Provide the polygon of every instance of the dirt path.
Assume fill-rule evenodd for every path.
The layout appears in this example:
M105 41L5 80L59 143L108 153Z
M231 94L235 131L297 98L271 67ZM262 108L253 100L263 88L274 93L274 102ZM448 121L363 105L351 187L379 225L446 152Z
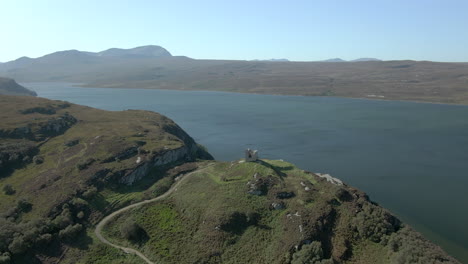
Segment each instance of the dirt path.
M142 201L122 208L110 214L101 220L97 225L95 229L95 234L100 241L110 246L121 250L128 254L134 254L138 256L142 259L149 264L155 264L150 260L143 254L139 251L134 249L121 246L114 244L105 238L101 233L103 228L110 220L116 216L133 208L164 199L177 190L178 186L190 176L194 173L199 172L214 164L210 162L210 164L203 168L190 173L182 177L165 193L155 198L147 200Z

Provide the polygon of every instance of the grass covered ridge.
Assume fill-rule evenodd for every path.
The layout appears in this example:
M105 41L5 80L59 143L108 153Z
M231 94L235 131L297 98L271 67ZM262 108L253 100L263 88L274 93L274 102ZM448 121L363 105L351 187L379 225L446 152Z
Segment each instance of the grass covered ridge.
M154 262L171 263L390 263L458 263L439 248L423 238L384 209L371 202L365 194L351 187L335 185L312 173L301 170L286 161L262 160L254 163L220 162L193 174L165 201L145 205L121 215L104 229L106 237L117 244L138 249ZM133 221L141 230L140 237L133 239L124 239L121 228L126 221ZM261 191L252 195L252 189Z

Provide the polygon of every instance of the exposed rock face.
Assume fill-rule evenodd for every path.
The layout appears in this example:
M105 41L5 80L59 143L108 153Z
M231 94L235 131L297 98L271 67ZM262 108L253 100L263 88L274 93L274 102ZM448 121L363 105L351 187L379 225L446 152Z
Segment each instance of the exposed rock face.
M71 115L66 113L58 117L54 117L42 122L34 123L27 124L26 126L18 127L14 129L0 129L0 138L9 138L18 139L23 138L32 140L37 141L41 141L48 137L55 136L62 134L73 125L77 122L77 119Z
M191 145L168 151L153 157L151 160L143 163L131 172L127 174L120 178L119 182L127 185L130 185L146 176L151 168L165 165L179 161L190 161L196 159L196 153L198 148L196 144L191 144Z

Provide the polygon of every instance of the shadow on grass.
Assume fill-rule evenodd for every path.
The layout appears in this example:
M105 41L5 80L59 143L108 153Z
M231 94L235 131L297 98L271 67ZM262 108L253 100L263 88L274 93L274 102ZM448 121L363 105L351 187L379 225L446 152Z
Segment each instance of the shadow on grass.
M286 166L282 167L280 166L276 166L262 160L258 160L257 163L262 165L271 169L282 179L285 177L287 177L287 174L283 171L288 171L294 169L294 167L292 166Z
M81 232L79 236L76 238L72 240L68 240L67 243L70 247L77 248L83 250L87 250L89 249L89 245L93 243L93 241L91 237L85 232Z

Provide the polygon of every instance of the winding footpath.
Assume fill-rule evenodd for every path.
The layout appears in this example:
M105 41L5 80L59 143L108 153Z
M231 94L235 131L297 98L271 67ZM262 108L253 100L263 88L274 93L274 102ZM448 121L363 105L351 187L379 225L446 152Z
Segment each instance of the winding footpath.
M178 186L190 176L194 173L197 173L201 171L214 164L212 163L207 166L187 174L187 175L181 177L168 191L161 195L155 198L147 200L142 201L122 208L108 215L101 220L97 225L95 229L95 234L100 241L110 246L121 250L128 254L135 254L149 264L156 264L150 260L143 254L139 251L134 249L121 246L114 244L108 240L103 236L101 232L104 227L110 220L118 215L137 207L150 203L164 199L177 190Z

